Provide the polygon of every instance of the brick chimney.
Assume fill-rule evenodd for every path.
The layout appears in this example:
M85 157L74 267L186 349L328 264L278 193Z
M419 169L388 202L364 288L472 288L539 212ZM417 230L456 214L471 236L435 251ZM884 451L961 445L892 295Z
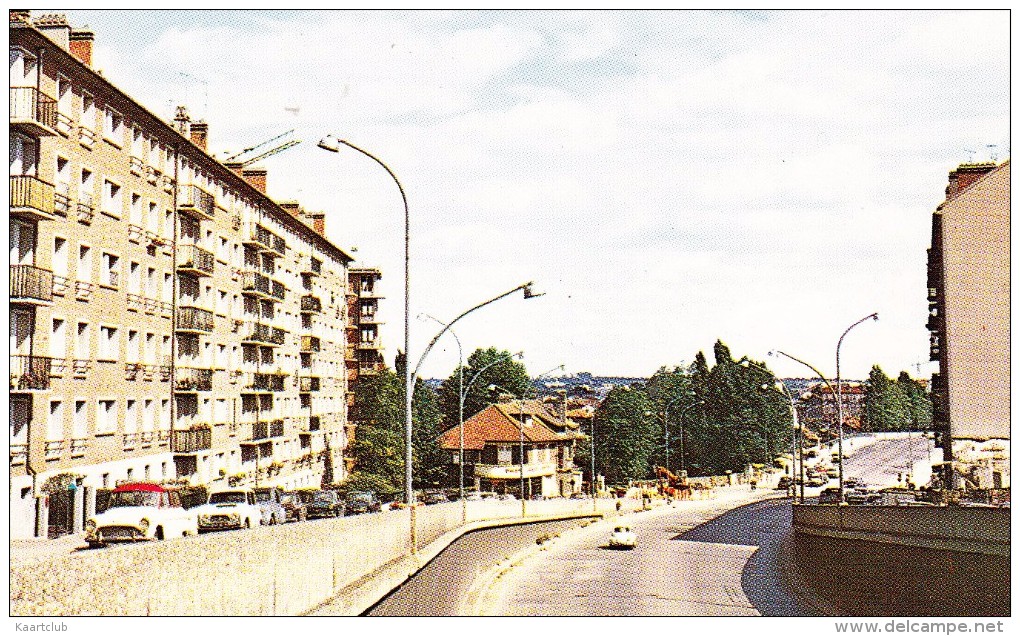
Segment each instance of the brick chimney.
M296 218L300 218L302 211L300 206L298 202L294 201L286 201L278 203L279 207L287 212L292 216Z
M242 168L241 175L247 183L263 194L266 194L267 184L267 172L266 168L257 167L253 168Z
M31 10L25 10L9 9L9 21L12 23L20 22L21 23L30 23L31 15Z
M208 124L203 121L198 121L196 122L192 122L190 128L190 138L193 144L194 144L202 150L207 152L208 134Z
M64 50L69 50L69 41L71 28L64 14L44 14L34 20L34 26L46 36L53 41Z
M949 173L949 183L946 189L946 200L949 201L953 199L986 174L997 168L997 165L993 162L982 162L984 163L964 164L960 164L957 169Z
M95 35L92 31L80 30L79 31L71 30L69 37L69 53L91 69L92 65L92 60L93 44L95 39Z
M324 213L322 212L310 212L304 211L303 215L306 223L310 224L314 231L321 236L325 236Z

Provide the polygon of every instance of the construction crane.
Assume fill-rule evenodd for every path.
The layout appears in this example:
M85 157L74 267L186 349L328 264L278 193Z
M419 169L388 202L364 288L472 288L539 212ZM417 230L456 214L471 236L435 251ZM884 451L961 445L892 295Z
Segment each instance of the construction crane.
M284 133L251 147L247 148L224 159L222 163L228 163L244 167L263 159L281 152L302 142L297 139L290 139L268 149L252 157L243 159L238 159L248 154L294 133L294 128Z

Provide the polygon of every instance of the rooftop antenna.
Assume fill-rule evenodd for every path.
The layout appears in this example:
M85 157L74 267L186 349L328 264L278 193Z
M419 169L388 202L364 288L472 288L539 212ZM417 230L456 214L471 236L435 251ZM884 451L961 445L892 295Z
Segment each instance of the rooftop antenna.
M180 75L191 79L196 81L203 85L204 91L204 101L202 115L203 119L208 117L208 82L199 78L183 72L180 72Z
M968 154L968 159L967 163L973 163L974 157L976 151L967 149L964 149L964 152Z
M998 144L989 144L987 145L989 157L992 162L996 162L998 158L996 149Z

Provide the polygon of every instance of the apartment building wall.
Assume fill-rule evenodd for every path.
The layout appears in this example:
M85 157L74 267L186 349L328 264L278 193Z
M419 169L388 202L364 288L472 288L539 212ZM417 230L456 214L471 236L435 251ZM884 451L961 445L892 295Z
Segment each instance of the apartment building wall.
M12 13L11 30L11 504L12 536L43 535L47 524L47 488L59 474L86 493L76 495L72 525L79 525L96 490L126 479L183 480L193 484L272 483L287 487L318 486L324 473L343 479L347 413L345 364L347 268L350 257L204 152L209 128L180 112L175 128L151 114L67 52L67 41L82 42L60 19L38 19L46 35Z

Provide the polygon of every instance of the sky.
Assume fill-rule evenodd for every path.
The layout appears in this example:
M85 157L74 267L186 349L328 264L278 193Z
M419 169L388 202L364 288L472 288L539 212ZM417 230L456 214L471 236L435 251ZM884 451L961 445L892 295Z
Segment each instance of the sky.
M721 338L735 355L765 361L782 377L808 377L812 371L767 352L780 349L834 376L836 342L849 325L875 311L880 321L863 323L844 339L840 362L843 377L864 379L876 363L891 377L903 370L927 378L938 366L928 362L926 248L930 246L931 212L943 201L948 172L965 161L1009 157L1009 13L1004 11L468 12L232 11L67 11L71 25L95 30L94 68L153 112L170 120L178 103L209 123L210 151L221 158L291 130L303 143L265 160L270 196L326 212L327 238L383 272L383 339L389 364L403 341L403 209L398 189L380 165L350 149L333 154L316 147L319 139L331 133L375 154L395 172L407 193L411 221L411 359L416 360L441 325L473 306L531 280L544 296L526 300L518 293L472 313L453 327L467 354L482 346L521 352L532 376L564 364L565 372L647 377L663 366L686 365ZM424 377L447 377L458 363L457 343L446 336L421 367Z

